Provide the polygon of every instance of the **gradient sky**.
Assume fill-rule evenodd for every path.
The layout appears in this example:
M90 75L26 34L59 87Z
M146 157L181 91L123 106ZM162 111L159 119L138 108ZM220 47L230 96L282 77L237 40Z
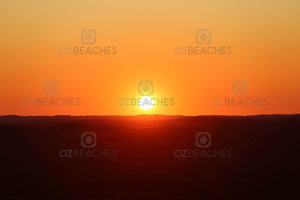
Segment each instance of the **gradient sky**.
M233 0L223 1L219 0L167 1L156 0L148 1L100 1L96 0L50 1L38 1L24 0L22 1L1 1L0 6L1 29L0 78L1 85L0 102L0 115L16 114L21 115L126 115L149 114L188 115L243 115L266 114L285 114L300 113L300 68L299 55L300 15L299 10L300 0L264 0L245 1ZM154 96L175 98L175 106L160 106L148 111L132 106L119 106L116 102L118 98L129 97L138 97L138 83L143 80L151 80L154 85ZM61 55L58 50L63 46L87 46L81 43L81 32L84 28L97 30L97 46L117 46L118 51L117 55ZM208 29L211 33L211 46L231 46L232 55L176 55L173 50L178 46L199 46L194 39L197 29ZM270 103L266 106L212 106L211 99L216 98L233 97L232 84L237 80L248 81L248 97L266 97ZM27 106L23 104L24 98L44 97L44 82L56 80L60 85L60 97L69 97L80 98L80 106Z

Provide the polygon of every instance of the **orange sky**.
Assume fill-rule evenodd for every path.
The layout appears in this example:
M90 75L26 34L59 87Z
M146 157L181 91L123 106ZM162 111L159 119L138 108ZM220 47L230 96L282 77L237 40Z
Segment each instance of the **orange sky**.
M278 1L263 1L255 0L250 2L234 0L222 1L162 1L155 0L147 2L137 1L58 1L31 1L4 1L0 3L1 22L0 77L1 86L0 101L0 115L14 114L23 115L123 115L150 114L185 115L239 115L300 113L300 88L299 42L300 28L299 0ZM117 98L139 98L138 88L139 81L150 80L154 83L153 97L175 98L175 104L171 106L157 106L147 112L135 106L118 106ZM248 82L248 94L242 98L268 98L268 105L258 106L216 106L211 103L212 98L234 98L232 86L237 79ZM46 81L57 81L59 85L59 94L52 98L80 98L80 105L75 106L39 105L23 105L24 99L45 98L44 85ZM64 55L59 52L60 47L117 46L117 55ZM184 46L201 47L230 46L232 51L230 55L175 55L174 48ZM96 43L91 45L82 44L81 35L83 29L94 29L97 35ZM211 43L206 45L199 45L196 41L196 32L200 29L208 29L211 33Z

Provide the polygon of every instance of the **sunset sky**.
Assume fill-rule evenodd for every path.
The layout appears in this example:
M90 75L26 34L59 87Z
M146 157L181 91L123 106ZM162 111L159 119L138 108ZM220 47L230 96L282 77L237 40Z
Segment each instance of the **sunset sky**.
M289 114L300 113L300 64L299 60L300 12L300 0L268 0L262 1L258 0L248 1L230 0L226 1L216 0L161 1L157 0L147 1L101 1L97 0L49 1L28 1L1 1L0 6L1 29L0 90L0 115L126 115L149 114L180 115L245 115L268 114ZM176 102L171 106L156 106L146 112L137 106L121 106L116 103L119 98L140 98L138 82L146 80L153 82L153 97L174 98ZM245 81L248 85L247 95L238 98L268 98L268 105L212 105L212 98L237 98L233 92L234 81ZM231 55L202 54L175 54L175 47L216 47L223 46L231 48ZM62 54L59 50L63 47L87 47L89 46L116 47L116 54ZM55 105L24 105L24 99L47 98L80 98L80 105L67 106ZM196 32L201 29L209 30L211 34L211 43L202 45L196 42ZM60 84L58 96L46 96L44 86L47 81L55 81ZM96 30L96 40L94 44L84 44L81 39L82 30Z

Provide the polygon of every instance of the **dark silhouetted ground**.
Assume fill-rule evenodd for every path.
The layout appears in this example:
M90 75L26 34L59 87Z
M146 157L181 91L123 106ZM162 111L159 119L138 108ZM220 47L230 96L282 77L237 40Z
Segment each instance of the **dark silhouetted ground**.
M300 115L268 115L241 117L237 116L202 116L194 117L153 115L155 116L98 116L76 117L69 116L37 117L5 116L0 117L1 146L0 157L1 161L0 174L1 199L5 200L12 199L70 199L133 200L137 199L146 200L166 199L170 200L233 199L243 200L248 199L293 199L299 196L299 152ZM197 132L211 132L211 146L207 148L196 147L195 136ZM97 141L95 148L82 147L81 134L88 131L96 133ZM196 152L213 152L224 149L227 153L221 157L196 156ZM173 152L182 152L181 157ZM99 154L102 151L101 157L92 157Z

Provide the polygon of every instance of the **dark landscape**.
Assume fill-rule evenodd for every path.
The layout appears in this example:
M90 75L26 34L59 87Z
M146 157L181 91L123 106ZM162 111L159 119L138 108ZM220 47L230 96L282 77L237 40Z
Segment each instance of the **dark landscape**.
M172 200L221 199L295 199L298 195L300 172L299 152L300 114L294 115L225 116L166 116L156 115L122 116L0 116L1 148L0 155L1 159L0 174L1 199L37 199L128 200L139 199L143 200L168 199ZM201 149L195 145L195 134L199 132L209 132L211 136L211 147ZM96 134L96 146L91 148L82 147L81 133L92 132ZM231 153L220 157L196 156L192 152L204 150L216 151L222 148ZM104 150L100 157L93 157L89 152ZM179 156L173 153L178 149L186 154Z

